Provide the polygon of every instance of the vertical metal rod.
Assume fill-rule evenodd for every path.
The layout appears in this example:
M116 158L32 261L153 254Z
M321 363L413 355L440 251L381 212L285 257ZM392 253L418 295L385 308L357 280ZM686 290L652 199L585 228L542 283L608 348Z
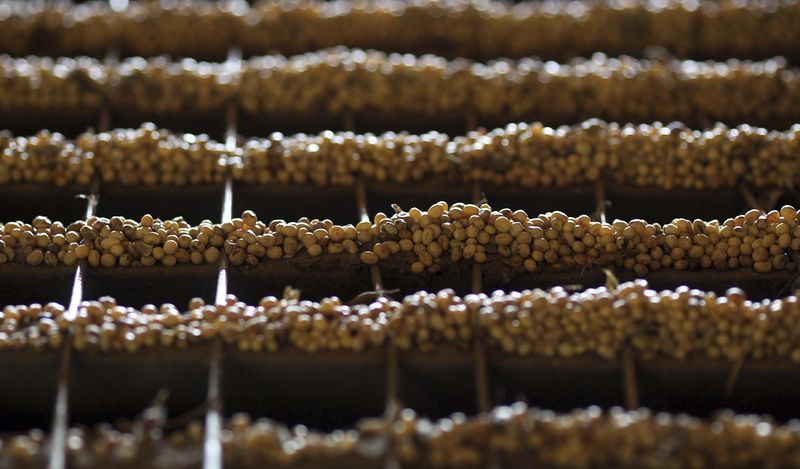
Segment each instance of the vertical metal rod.
M781 191L773 191L770 195L766 205L761 201L756 198L748 186L742 185L740 189L742 195L749 208L765 212L776 204L781 195ZM744 365L744 358L741 358L732 365L725 383L724 394L724 398L731 398L735 390L737 381Z
M209 368L209 375L207 399L208 407L205 424L203 469L221 469L223 465L223 460L221 439L222 425L222 399L220 390L222 377L222 342L217 338L214 343ZM227 259L224 255L220 257L215 304L224 304L227 296ZM229 177L225 187L223 207L223 212L221 216L223 223L231 220L230 206L231 184Z
M65 469L67 465L66 442L69 423L69 389L72 355L71 332L68 331L61 349L58 368L57 388L51 428L51 441L48 464L48 469ZM83 296L83 283L87 265L82 259L76 266L68 307L65 313L69 319L76 317ZM95 215L99 197L99 178L95 176L90 187L90 193L86 198L86 209L84 213L84 220L88 220ZM102 107L98 122L98 131L106 131L110 128L111 114L107 104ZM109 51L109 56L115 55L113 51Z
M631 347L627 346L623 352L622 363L623 395L623 399L626 409L631 410L638 408L639 404L639 399L638 384L636 372L636 364ZM592 215L593 221L598 221L602 223L607 223L606 215L607 203L604 178L600 178L595 185L595 211ZM618 288L617 281L614 275L614 267L610 266L607 270L606 275L606 287L610 290Z
M472 202L479 205L483 198L483 192L481 184L479 182L475 182L472 186L471 194Z
M356 187L355 185L357 208L358 212L360 221L370 221L371 219L368 212L366 200L366 194L365 185L363 179L359 176L356 181Z
M725 386L724 395L725 398L731 398L735 390L735 386L744 364L744 358L738 360L732 365L727 378Z
M223 460L221 439L222 425L222 401L221 395L222 365L222 343L218 338L214 341L209 368L209 374L207 398L208 409L205 420L205 427L203 459L203 469L221 469L223 465ZM218 273L217 288L215 298L215 304L224 304L227 296L227 260L225 256L221 256ZM223 212L221 216L223 222L230 221L229 203L227 213L225 207L227 203L223 203ZM224 198L229 200L231 190L230 179L226 182Z
M384 410L384 418L389 425L395 420L401 406L399 399L399 382L398 355L396 347L388 340L385 351L386 355L386 390ZM367 208L365 184L363 179L360 175L356 180L355 186L357 210L360 221L370 221L371 218ZM372 290L383 296L385 290L379 264L370 266L371 286ZM387 444L387 449L384 460L384 468L389 469L397 469L401 466L391 450L391 439ZM355 130L352 115L348 113L343 118L343 128L349 132Z
M596 206L595 211L592 218L602 223L606 223L607 221L606 215L607 203L605 187L605 184L602 178L596 182L595 187L595 198Z
M203 469L221 469L223 466L223 460L221 436L222 428L222 406L220 388L222 377L222 342L218 340L214 342L210 364L209 371L208 393L207 397L208 409L205 420L205 430L203 454Z
M205 429L203 455L203 469L221 469L223 465L223 454L221 436L223 425L223 398L221 390L223 375L223 344L218 337L213 344L211 360L209 366L209 374L207 398L208 409L205 418ZM236 102L231 102L226 109L225 136L225 147L228 152L232 152L236 149L237 135L237 111ZM224 255L220 257L215 304L224 304L226 300L228 291L227 276L227 257ZM222 208L220 219L222 223L229 222L233 217L232 211L233 201L233 182L230 173L226 179L223 194ZM229 51L225 65L226 71L234 73L241 69L241 50L233 46Z
M628 410L636 410L639 406L639 400L637 382L636 367L634 354L632 348L629 346L624 349L622 358L623 370L623 379L625 399L625 408Z
M67 467L66 443L69 420L68 414L69 380L71 356L71 342L68 337L62 347L59 362L58 379L56 401L54 411L54 416L51 429L52 440L51 442L48 469L63 469Z
M220 257L216 292L215 299L215 304L223 304L227 296L227 271L228 269L227 256L223 255ZM222 213L220 217L222 223L229 222L232 218L232 181L230 175L226 179L223 195Z
M476 402L479 412L483 413L491 411L490 383L487 353L484 337L479 328L478 318L473 315L471 319L475 332L473 344L474 348L474 364L475 378ZM483 292L483 277L481 264L473 261L471 276L471 291L476 294ZM478 205L484 197L480 182L474 182L472 189L472 201ZM486 462L489 469L496 469L502 467L494 452L489 452ZM469 116L467 124L468 130L476 125L474 121L474 116Z
M230 104L226 111L226 121L225 144L226 151L231 153L236 150L237 142L237 113L235 104ZM226 178L223 196L222 210L220 217L222 223L229 222L233 217L233 182L229 171Z
M72 332L68 331L61 349L58 372L56 400L53 413L53 419L51 429L51 442L48 469L63 469L67 467L66 454L66 441L69 422L69 390L72 350L71 340ZM69 305L66 314L69 319L76 317L83 295L83 281L86 264L82 261L76 267L72 290ZM87 218L93 216L94 205L88 200Z

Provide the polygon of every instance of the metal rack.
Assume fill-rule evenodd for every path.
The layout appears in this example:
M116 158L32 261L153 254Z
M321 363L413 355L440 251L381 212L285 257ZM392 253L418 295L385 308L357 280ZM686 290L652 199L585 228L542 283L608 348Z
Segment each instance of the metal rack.
M169 409L181 412L197 407L205 409L204 469L222 469L223 463L221 435L225 416L237 411L248 411L295 423L332 401L340 402L331 425L352 426L357 418L381 416L391 422L404 404L435 418L457 410L470 414L487 411L494 405L518 398L521 393L533 404L589 405L584 401L589 395L605 406L620 405L632 410L642 404L671 408L652 394L673 372L706 376L699 385L717 386L718 396L735 396L740 382L754 382L766 376L742 363L672 363L638 364L629 349L618 360L609 362L587 359L563 361L499 356L488 349L480 335L473 342L471 352L440 350L432 355L414 351L400 351L390 343L378 354L343 352L308 355L289 350L273 354L246 354L227 348L220 340L201 350L169 351L169 357L150 354L102 357L75 351L68 339L54 358L58 366L51 410L39 409L51 415L49 465L51 469L67 468L67 430L72 424L114 417L100 408L90 411L88 397L97 397L89 389L105 376L135 375L132 370L143 371L142 384L134 389L115 390L119 393L141 393L132 400L147 403L162 386L174 389ZM221 302L237 289L224 255L217 266L211 266L203 279L196 279L177 268L171 281L197 282L193 295ZM76 315L80 302L100 288L85 263L79 264L72 275L68 314ZM299 372L280 377L286 381L282 386L311 386L321 400L301 405L300 400L277 395L281 388L268 392L286 367L299 367ZM366 275L353 278L354 289L384 295L387 288L380 265L371 266ZM607 220L609 190L602 180L585 192L597 220ZM371 220L369 193L363 180L358 180L349 197L356 202L351 213L364 220ZM232 220L236 187L230 176L218 193L222 196L219 222ZM230 150L236 147L239 110L231 103L225 114L225 144ZM97 180L86 200L85 219L95 215L105 196ZM476 293L486 291L483 267L475 262L469 275L467 290ZM736 195L754 208L765 209L779 201L775 195L764 203L746 189ZM106 107L99 118L98 129L109 130L114 122L110 108ZM468 189L473 203L482 200L486 189L477 184ZM232 67L241 66L241 52L231 49L227 62ZM384 459L384 468L401 467L388 450ZM156 271L144 269L130 274L132 283ZM566 383L590 388L577 390L562 400ZM159 377L183 369L179 382L174 378L159 382ZM352 119L343 115L342 128L354 131ZM516 194L529 200L541 195L537 190ZM347 387L347 377L356 379L360 394ZM245 383L242 379L255 368L262 372ZM333 366L334 372L315 374L308 371ZM464 128L474 128L475 119L467 115ZM249 401L243 393L259 394L259 402ZM344 386L327 386L332 376ZM110 395L100 402L105 405L120 396ZM800 379L794 371L791 384L800 384ZM492 468L501 468L499 461L491 460ZM114 62L116 56L111 52L106 60ZM142 301L158 301L150 296ZM120 280L112 274L111 283ZM146 294L147 288L133 294Z

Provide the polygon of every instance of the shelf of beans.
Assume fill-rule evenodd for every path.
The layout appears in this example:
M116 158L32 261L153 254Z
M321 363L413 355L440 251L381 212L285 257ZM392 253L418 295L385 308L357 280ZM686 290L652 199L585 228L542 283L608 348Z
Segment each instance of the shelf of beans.
M385 0L217 1L0 1L0 468L442 468L795 467L800 459L800 183L800 4L796 0L608 1Z

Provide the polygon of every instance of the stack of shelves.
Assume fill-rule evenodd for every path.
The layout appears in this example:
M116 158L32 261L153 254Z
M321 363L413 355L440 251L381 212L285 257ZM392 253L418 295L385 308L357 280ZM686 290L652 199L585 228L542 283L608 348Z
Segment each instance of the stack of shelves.
M0 284L0 467L408 467L636 467L666 465L791 466L800 454L798 311L794 289L800 266L799 182L800 178L800 4L793 2L628 3L358 2L0 2L0 108Z

